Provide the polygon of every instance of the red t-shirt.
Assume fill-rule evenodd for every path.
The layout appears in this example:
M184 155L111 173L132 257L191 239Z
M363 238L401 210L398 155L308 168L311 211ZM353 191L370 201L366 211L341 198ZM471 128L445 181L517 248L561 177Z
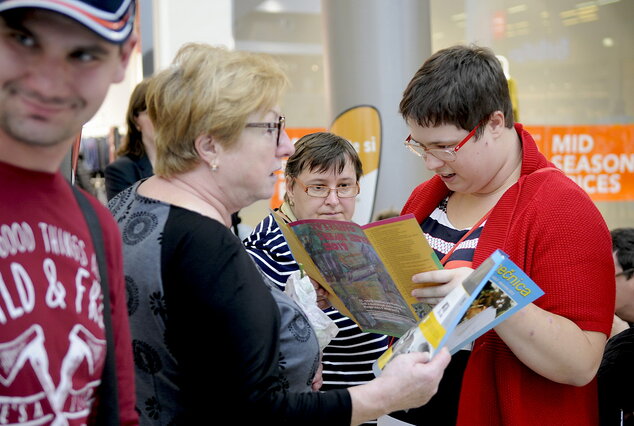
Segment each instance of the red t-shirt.
M85 424L92 408L104 364L106 345L103 321L103 304L98 268L89 230L70 187L62 175L29 171L0 162L0 423L25 423L40 424L66 420L70 425ZM102 226L108 268L113 330L115 341L121 424L138 424L134 404L134 382L132 358L122 266L120 237L117 227L107 209L91 197Z

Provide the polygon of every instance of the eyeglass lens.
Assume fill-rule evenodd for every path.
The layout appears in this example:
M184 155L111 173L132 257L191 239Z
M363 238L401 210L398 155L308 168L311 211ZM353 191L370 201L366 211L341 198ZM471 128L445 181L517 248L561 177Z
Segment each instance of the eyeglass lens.
M449 162L455 160L455 151L448 149L426 149L422 146L412 140L409 136L406 142L406 146L415 154L421 157L426 160L429 153L442 161L447 161Z
M352 185L343 187L331 188L323 186L307 186L306 189L307 194L310 196L322 198L327 198L333 190L334 190L339 198L347 198L356 196L358 193L358 185Z
M335 188L331 188L325 185L307 185L297 178L294 180L303 187L306 194L312 197L327 198L333 190L334 190L339 198L350 198L356 196L360 191L358 184L342 186L339 186Z
M461 147L465 145L467 141L471 139L481 124L480 121L455 147L446 149L438 148L434 148L428 149L421 144L413 140L410 133L405 142L406 145L411 151L420 156L425 160L427 160L427 154L430 154L442 161L449 162L456 160L456 152L461 149Z

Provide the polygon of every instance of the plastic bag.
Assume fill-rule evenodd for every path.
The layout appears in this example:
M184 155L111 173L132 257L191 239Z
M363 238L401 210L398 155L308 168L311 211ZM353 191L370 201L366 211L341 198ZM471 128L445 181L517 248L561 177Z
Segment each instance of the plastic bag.
M338 328L332 319L317 306L316 292L308 276L301 277L301 271L295 271L288 279L286 283L285 292L291 298L302 308L315 332L319 342L320 349L323 350L338 332Z

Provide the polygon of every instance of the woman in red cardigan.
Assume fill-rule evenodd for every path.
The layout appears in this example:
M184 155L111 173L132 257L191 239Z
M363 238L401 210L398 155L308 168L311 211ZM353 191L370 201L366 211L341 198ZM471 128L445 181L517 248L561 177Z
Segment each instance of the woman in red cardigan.
M615 288L610 235L602 216L587 194L542 155L528 132L514 122L507 81L498 60L490 50L478 47L455 46L438 52L428 59L417 72L404 92L399 109L412 132L405 143L435 175L413 191L402 212L415 214L428 239L447 269L417 274L412 279L416 282L438 282L438 286L417 290L414 295L428 302L437 302L496 249L502 249L545 291L545 295L478 339L470 350L462 382L444 391L459 395L456 425L598 425L597 389L595 377L611 325L614 308Z

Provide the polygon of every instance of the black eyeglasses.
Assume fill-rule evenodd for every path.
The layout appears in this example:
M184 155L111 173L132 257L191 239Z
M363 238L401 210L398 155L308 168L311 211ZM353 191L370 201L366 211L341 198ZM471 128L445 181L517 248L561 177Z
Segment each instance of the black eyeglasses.
M280 116L277 122L262 122L246 123L245 127L250 128L263 128L270 132L275 130L276 134L276 146L279 146L281 132L285 129L285 116Z
M615 277L624 276L625 276L628 281L634 274L634 268L629 268L631 269L624 270L620 272L615 274Z

